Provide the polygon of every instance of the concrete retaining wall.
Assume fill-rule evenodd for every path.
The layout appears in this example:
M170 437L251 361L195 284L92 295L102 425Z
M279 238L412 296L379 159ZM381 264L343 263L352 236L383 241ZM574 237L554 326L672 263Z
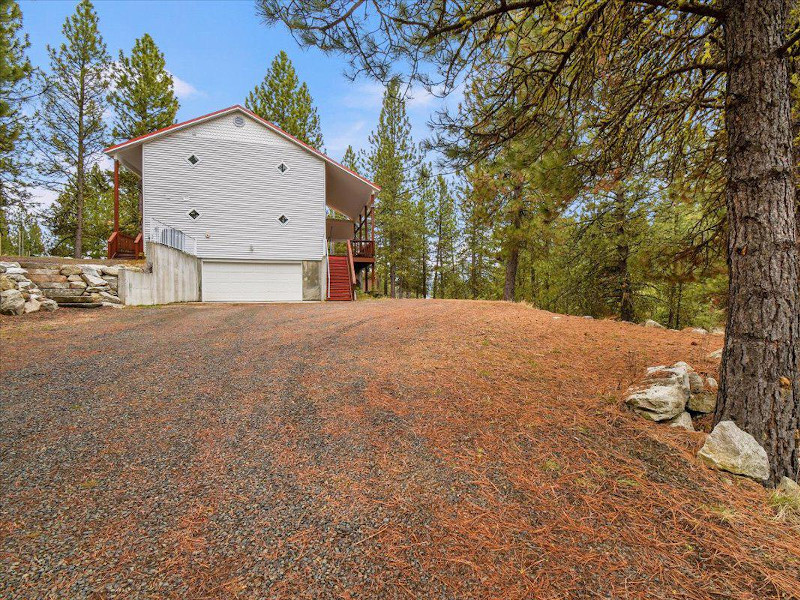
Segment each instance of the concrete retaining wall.
M327 274L325 266L325 261L302 261L303 292L303 301L320 301L325 299L324 297L327 287Z
M148 265L148 269L141 271L126 268L119 271L118 284L119 297L125 305L147 305L200 301L201 262L197 257L154 242L147 242L145 250Z

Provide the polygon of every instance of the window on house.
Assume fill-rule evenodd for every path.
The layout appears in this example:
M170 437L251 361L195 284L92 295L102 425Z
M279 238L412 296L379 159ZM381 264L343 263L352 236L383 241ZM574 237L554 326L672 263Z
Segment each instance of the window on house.
M280 225L285 225L287 224L289 220L286 216L282 214L282 215L278 217L278 221L282 224Z
M279 164L277 168L282 174L288 171L288 166L283 162Z
M193 165L197 164L199 162L199 158L195 156L197 155L192 154L189 158L188 156L188 161Z

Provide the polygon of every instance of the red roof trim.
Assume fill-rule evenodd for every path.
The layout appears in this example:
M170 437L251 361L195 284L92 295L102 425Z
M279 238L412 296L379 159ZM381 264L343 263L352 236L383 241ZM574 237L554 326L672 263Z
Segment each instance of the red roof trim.
M330 163L355 176L375 189L379 191L381 188L367 179L292 135L246 108L240 105L235 105L230 107L219 110L179 123L139 136L104 149L104 153L108 153L138 142L144 141L148 138L201 121L235 110L241 111L265 125L277 133L298 144Z

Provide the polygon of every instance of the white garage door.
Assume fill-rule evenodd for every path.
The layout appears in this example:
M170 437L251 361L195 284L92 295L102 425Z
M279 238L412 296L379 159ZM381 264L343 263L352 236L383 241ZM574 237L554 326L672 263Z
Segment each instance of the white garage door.
M301 263L265 263L204 261L202 272L202 300L208 302L253 302L276 301L302 301L302 270Z

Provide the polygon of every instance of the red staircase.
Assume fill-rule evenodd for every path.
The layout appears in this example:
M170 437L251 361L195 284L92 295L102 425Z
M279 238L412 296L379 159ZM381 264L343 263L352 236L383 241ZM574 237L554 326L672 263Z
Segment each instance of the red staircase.
M347 256L339 256L331 255L328 257L329 279L329 286L327 300L332 301L353 301L353 296L350 269Z

